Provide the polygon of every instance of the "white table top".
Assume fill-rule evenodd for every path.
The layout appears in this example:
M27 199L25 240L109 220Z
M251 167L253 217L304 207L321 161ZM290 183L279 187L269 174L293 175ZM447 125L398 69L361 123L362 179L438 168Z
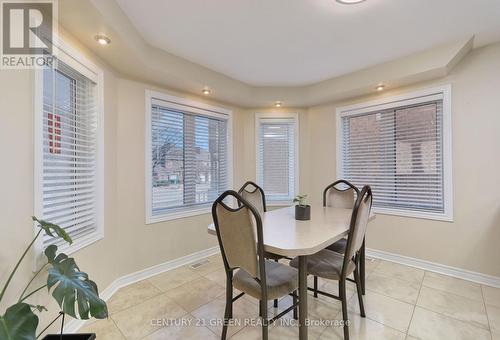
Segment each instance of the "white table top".
M303 255L311 255L323 249L349 234L348 233L352 209L346 209L318 206L311 206L311 220L307 221L301 221L295 220L294 210L294 206L279 209L266 212L262 216L264 243L264 247L266 251L283 256L292 257ZM208 232L215 235L216 233L214 224L213 223L208 226ZM376 216L372 215L370 220Z

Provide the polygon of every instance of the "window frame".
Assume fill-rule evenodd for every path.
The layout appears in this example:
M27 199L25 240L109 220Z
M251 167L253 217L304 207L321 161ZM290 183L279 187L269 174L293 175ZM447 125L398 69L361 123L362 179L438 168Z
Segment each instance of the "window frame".
M97 124L96 135L96 199L96 230L83 237L73 240L73 245L65 244L58 247L58 251L62 251L69 255L104 238L105 234L104 219L105 204L104 193L104 162L105 158L104 131L104 75L103 70L91 61L80 52L67 43L60 37L56 36L53 43L54 55L65 64L96 83L96 120ZM33 126L34 148L34 205L33 210L35 216L41 217L43 212L43 141L44 136L43 111L43 88L44 82L43 75L44 69L36 69L33 73L33 102L34 122ZM35 263L34 268L38 268L43 257L44 246L42 236L34 244ZM38 228L34 222L34 232L38 232Z
M441 96L443 101L443 128L442 132L443 138L443 180L444 212L440 213L422 212L402 209L373 207L374 212L382 214L435 220L453 222L453 185L452 162L452 123L451 84L406 93L399 95L337 108L336 111L336 174L337 178L343 178L343 156L342 147L343 139L342 118L348 116L353 116L374 111L374 110L395 108L403 105L412 104L424 103L434 96Z
M232 110L227 109L207 104L194 100L179 97L148 89L145 92L145 188L145 224L151 224L205 214L210 213L211 209L211 203L201 207L194 207L190 209L175 210L158 215L153 216L152 211L152 156L151 152L152 142L152 105L154 100L158 100L168 104L170 108L186 111L208 117L224 118L227 122L227 165L228 189L233 188L233 141Z
M299 149L300 149L299 138L300 132L299 117L298 113L255 113L255 139L256 171L256 183L261 185L260 171L261 165L259 150L260 140L260 126L261 120L284 121L293 120L295 127L295 134L294 138L295 148L294 181L294 190L293 197L289 200L272 200L266 197L266 202L267 206L287 206L293 204L293 198L299 193L299 180L300 176L299 169L300 154Z

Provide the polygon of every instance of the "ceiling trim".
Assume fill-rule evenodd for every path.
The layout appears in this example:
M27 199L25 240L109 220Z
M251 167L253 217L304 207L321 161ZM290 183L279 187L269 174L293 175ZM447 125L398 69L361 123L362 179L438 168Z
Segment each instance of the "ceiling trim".
M105 61L125 77L197 95L201 95L201 90L206 86L210 87L212 99L247 108L271 106L277 100L284 102L287 107L307 107L328 102L355 97L372 93L377 85L382 82L388 89L442 77L448 74L473 47L473 37L464 40L435 47L425 51L307 86L285 87L259 87L250 85L176 56L148 44L137 31L126 15L114 0L59 0L59 22L66 30L94 53ZM93 36L98 33L105 33L113 43L103 48L95 43Z

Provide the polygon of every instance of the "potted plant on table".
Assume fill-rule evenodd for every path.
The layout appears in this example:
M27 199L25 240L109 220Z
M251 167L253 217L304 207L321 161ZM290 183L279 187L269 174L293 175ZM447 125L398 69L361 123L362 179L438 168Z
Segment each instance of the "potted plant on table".
M294 199L293 202L296 203L295 208L295 219L298 220L310 220L310 213L311 207L306 202L307 195L298 194Z
M97 285L89 279L87 274L79 269L74 259L63 253L57 254L57 245L49 245L44 252L47 262L34 275L28 283L15 304L7 308L4 315L0 315L0 340L36 340L56 321L61 318L61 332L57 335L46 335L43 340L92 340L96 338L95 334L63 334L64 318L66 314L76 318L86 320L92 317L99 319L107 318L108 314L106 303L99 298ZM37 334L39 319L36 313L47 311L46 307L38 305L33 305L25 301L32 295L45 288L54 297L61 309L57 317L46 327ZM39 228L37 234L21 256L0 292L0 304L14 275L25 257L34 243L44 232L48 235L55 238L61 238L69 244L73 243L70 237L60 226L32 217ZM46 284L30 291L30 287L36 277L43 272L47 275ZM47 267L48 271L44 272Z

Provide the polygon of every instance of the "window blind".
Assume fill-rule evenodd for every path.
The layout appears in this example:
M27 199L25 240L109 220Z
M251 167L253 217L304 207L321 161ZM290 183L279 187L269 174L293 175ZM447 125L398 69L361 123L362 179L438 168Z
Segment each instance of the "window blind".
M258 162L258 180L259 184L263 189L266 195L266 200L271 201L292 201L295 195L296 157L295 142L296 124L294 119L264 119L259 120Z
M157 104L161 101L156 101L152 104L151 119L151 170L152 180L151 201L152 216L159 216L174 211L181 211L193 209L209 205L223 192L228 189L228 139L227 120L193 113L188 111L169 108L167 103L163 105Z
M43 145L42 186L43 190L42 205L42 211L43 219L59 225L76 241L93 233L97 230L97 185L96 177L97 145L97 116L96 83L58 59L54 68L46 68L43 72ZM54 243L61 245L64 241L54 239L46 235L42 238L44 247Z
M342 129L342 177L360 188L364 185L371 185L374 195L374 206L380 208L442 214L445 209L444 194L443 153L443 98L432 98L432 100L405 105L389 107L357 114L343 116L341 121Z

